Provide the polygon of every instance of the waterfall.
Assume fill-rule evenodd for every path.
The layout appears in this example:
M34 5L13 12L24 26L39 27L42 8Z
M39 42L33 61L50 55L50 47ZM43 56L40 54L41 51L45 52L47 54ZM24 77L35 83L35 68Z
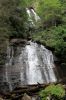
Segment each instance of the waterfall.
M26 8L26 11L28 15L28 22L29 20L30 24L32 27L36 27L36 24L40 22L41 22L41 20L37 13L35 12L33 8Z
M34 23L34 22L31 15L31 11L27 8L26 9L28 16L28 21L34 26L35 26Z
M47 83L56 82L57 80L55 73L55 68L53 56L52 52L44 47L43 45L40 45L36 43L29 41L29 45L23 46L24 47L20 46L8 46L7 51L7 61L4 68L5 70L4 69L4 74L2 73L4 78L3 79L2 83L5 84L6 82L6 87L9 87L9 90L11 90L18 86L26 85L29 84L29 85L34 84L41 83L39 84ZM5 86L4 84L3 87Z
M32 8L31 10L37 23L38 20L40 20L40 18L37 14Z

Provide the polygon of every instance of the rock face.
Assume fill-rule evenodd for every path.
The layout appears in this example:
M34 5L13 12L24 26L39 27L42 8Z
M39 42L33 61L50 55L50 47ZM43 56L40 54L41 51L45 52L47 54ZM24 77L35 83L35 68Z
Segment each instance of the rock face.
M23 39L13 39L10 41L10 45L16 46L19 45L24 46L28 43L27 40Z
M40 96L37 96L35 100L42 100Z
M22 99L20 100L32 100L30 96L29 96L25 93Z
M4 99L0 97L0 100L2 100Z

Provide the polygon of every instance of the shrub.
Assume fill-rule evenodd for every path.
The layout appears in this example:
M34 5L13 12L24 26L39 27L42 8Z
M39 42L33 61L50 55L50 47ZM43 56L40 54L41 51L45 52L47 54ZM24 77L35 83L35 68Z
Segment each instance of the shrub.
M41 96L42 100L46 100L46 97L50 94L54 96L55 97L57 97L57 99L62 100L62 98L65 94L65 91L62 85L58 84L59 85L50 85L43 90L40 91L39 94Z

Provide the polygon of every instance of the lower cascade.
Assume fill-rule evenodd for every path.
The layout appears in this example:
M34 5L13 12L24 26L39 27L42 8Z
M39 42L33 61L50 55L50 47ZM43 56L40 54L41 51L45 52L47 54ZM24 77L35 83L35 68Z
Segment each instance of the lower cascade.
M28 44L24 46L8 46L7 51L7 61L1 72L3 74L0 76L0 80L2 78L0 86L3 85L4 90L6 88L8 88L8 90L12 91L15 87L25 85L30 85L40 83L40 84L47 83L56 82L57 80L56 75L54 62L53 55L51 51L47 49L42 45L29 41L29 44Z

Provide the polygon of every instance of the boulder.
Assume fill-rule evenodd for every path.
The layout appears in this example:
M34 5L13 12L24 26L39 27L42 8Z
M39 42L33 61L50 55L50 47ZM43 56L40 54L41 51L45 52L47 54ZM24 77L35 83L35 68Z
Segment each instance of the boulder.
M42 100L40 96L36 95L37 96L32 97L32 100Z
M0 100L4 100L1 96L0 99Z
M35 100L42 100L40 96L37 96Z
M25 93L21 100L32 100L30 96L29 96Z

